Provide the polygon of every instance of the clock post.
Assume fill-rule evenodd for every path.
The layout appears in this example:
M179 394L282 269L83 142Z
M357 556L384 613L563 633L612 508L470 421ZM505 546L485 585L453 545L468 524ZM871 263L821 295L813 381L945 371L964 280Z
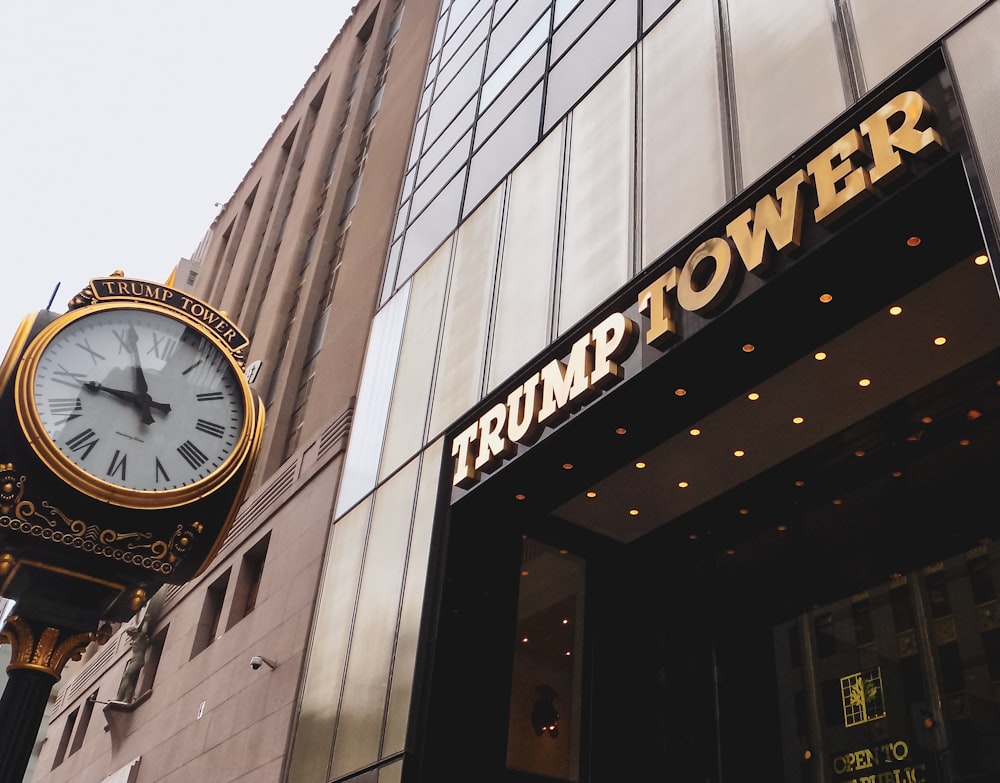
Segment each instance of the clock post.
M0 630L0 641L12 648L7 684L0 699L0 783L18 783L23 777L50 693L68 661L79 659L89 644L103 644L111 635L111 623L128 621L163 584L183 584L203 571L221 546L247 490L259 450L264 424L263 407L244 376L246 337L225 314L170 286L127 278L121 272L92 280L61 315L43 310L23 319L0 366L0 595L16 601L14 611Z

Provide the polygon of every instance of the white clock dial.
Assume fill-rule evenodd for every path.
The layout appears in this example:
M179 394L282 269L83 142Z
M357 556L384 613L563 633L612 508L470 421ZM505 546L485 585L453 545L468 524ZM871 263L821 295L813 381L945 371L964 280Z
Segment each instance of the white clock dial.
M197 329L155 309L119 306L89 313L68 323L47 340L34 362L27 389L30 404L43 433L62 459L100 483L140 492L168 492L196 484L219 471L244 442L249 401L235 361Z

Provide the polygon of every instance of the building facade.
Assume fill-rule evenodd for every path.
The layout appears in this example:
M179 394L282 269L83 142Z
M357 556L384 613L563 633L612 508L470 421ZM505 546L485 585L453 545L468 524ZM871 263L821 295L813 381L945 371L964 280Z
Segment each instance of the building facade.
M334 220L295 205L281 218L282 193L248 175L216 224L192 290L234 314L252 336L271 419L257 490L239 519L252 520L199 585L179 591L154 628L169 626L149 696L127 712L105 708L109 736L88 768L89 740L38 779L98 780L142 755L134 780L279 780L297 783L487 781L988 781L1000 775L1000 554L990 496L1000 456L1000 304L993 264L998 255L1000 2L866 0L581 0L444 0L406 6L398 36L414 24L409 113L392 123L394 147L375 148L389 102L383 98L367 161L385 173L365 234L373 296L325 303L329 291L352 292L334 263L322 274L313 250L336 248ZM265 152L293 169L306 127L321 127L330 95L315 105L321 65ZM275 622L264 626L263 604L222 634L197 630L233 613L243 563L265 542L259 593L276 596ZM81 675L66 688L47 743L61 736L94 680ZM243 769L266 742L252 721L268 704L277 712L267 763ZM381 47L393 11L378 8L369 41ZM279 567L271 551L285 527L296 532ZM278 243L289 268L259 261ZM330 312L321 346L304 336ZM360 230L352 221L342 271ZM251 654L278 661L251 671ZM190 658L194 638L214 640ZM166 667L174 636L185 641ZM398 41L386 85L397 76Z
M394 210L434 25L435 10L430 3L361 0L300 91L191 258L178 264L170 282L227 311L252 338L247 367L259 367L254 385L266 403L267 429L257 472L245 502L216 559L197 581L161 590L134 622L124 624L106 645L92 648L58 683L33 781L279 781L283 777L335 494L354 408L354 400L371 317L377 304L390 227L386 218Z

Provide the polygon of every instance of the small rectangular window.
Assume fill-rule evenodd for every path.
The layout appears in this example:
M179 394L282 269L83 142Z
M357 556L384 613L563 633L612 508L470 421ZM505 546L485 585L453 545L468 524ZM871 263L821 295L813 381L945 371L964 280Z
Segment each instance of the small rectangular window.
M77 725L69 751L70 755L78 751L83 744L92 715L98 692L94 691L85 701L81 709L78 726Z
M65 758L66 754L78 715L79 709L72 711L68 716L64 725L59 744L55 753L52 768L54 769L60 765Z
M191 657L195 656L212 644L218 631L227 589L230 572L228 570L207 588L201 615L195 636Z
M255 609L258 599L270 537L269 532L263 539L256 544L243 556L238 579L234 593L232 608L229 619L228 627L231 627L248 615Z

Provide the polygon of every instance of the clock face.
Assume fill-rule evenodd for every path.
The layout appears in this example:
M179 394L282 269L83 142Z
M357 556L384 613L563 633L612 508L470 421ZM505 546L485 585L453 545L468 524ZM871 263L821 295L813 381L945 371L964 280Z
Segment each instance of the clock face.
M135 498L135 493L179 494L218 473L246 442L250 398L235 362L196 328L154 309L120 305L87 313L63 326L36 350L32 345L25 357L23 382L19 377L18 407L29 439L42 458L69 468L67 478L88 494L115 500Z

